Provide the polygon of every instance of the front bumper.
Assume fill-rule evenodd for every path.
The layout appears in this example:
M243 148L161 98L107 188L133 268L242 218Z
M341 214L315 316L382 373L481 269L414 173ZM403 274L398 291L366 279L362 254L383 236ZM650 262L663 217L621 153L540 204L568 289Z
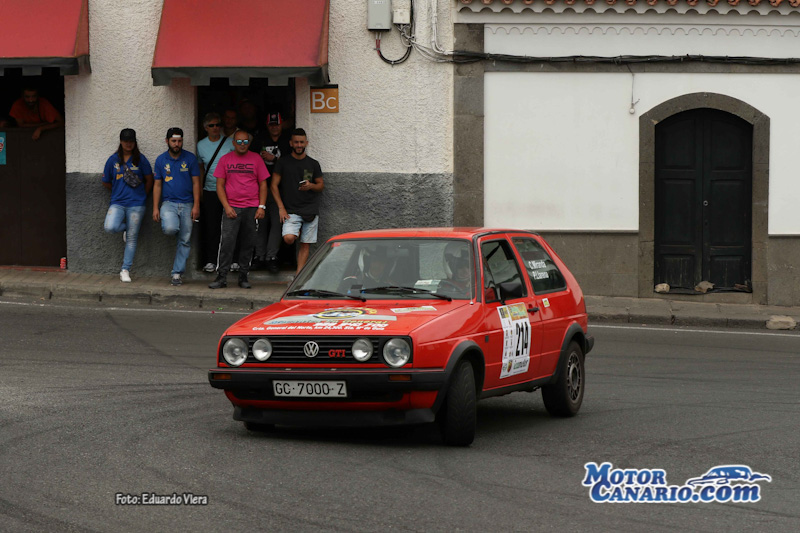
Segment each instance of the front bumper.
M212 387L228 391L241 400L296 402L352 403L357 402L396 402L406 393L417 391L439 391L444 387L447 381L445 370L412 369L391 371L375 370L328 369L310 370L289 370L254 368L218 369L209 370L208 378ZM329 381L346 381L348 396L344 398L297 398L275 397L273 390L272 380ZM404 380L396 380L400 376Z
M435 421L435 414L432 409L424 408L404 410L360 411L309 411L287 410L273 410L235 406L233 418L238 421L291 426L348 427L361 427L390 426L429 423Z

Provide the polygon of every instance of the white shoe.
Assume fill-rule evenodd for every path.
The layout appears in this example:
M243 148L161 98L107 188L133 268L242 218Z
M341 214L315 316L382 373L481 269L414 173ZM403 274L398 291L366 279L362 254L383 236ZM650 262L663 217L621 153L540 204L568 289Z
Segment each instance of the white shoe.
M238 272L240 268L239 264L237 263L232 263L230 267L230 271L233 272Z
M215 271L216 269L216 265L212 263L208 262L203 268L204 271L208 273L211 273Z
M122 234L122 239L124 243L127 243L127 231L123 231Z
M130 274L128 270L121 270L120 274L120 278L121 282L130 283L131 279Z

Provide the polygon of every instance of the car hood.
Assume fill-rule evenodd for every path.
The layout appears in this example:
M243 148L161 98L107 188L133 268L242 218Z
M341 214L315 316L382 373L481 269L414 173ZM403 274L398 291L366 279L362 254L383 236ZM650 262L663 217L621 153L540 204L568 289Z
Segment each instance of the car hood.
M408 334L419 326L436 318L468 304L469 300L455 300L450 302L443 300L386 300L348 303L321 300L307 301L284 300L254 313L236 322L226 331L226 335L267 335L271 334L284 335L289 334L324 335L350 335L364 333L374 333L394 335L403 335Z

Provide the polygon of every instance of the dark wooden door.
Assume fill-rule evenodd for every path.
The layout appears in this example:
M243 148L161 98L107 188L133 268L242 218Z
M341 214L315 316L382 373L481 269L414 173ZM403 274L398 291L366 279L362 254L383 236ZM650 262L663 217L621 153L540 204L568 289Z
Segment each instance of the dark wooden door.
M707 280L719 287L731 287L748 282L751 278L752 162L752 125L730 114L712 109L697 109L676 114L656 126L655 207L655 283L667 282L671 287L693 288L699 281Z
M66 256L65 140L63 129L45 131L37 142L31 139L33 128L10 128L4 129L6 140L6 165L0 165L0 255L0 265L45 266L58 266L62 257Z

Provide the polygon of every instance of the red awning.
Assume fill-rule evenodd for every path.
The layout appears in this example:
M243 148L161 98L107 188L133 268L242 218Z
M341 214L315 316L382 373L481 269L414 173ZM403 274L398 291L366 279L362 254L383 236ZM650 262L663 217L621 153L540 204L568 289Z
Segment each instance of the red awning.
M0 76L5 68L23 68L23 75L40 75L42 67L60 67L62 75L78 74L80 63L88 65L89 45L88 0L0 0Z
M154 85L168 85L173 78L190 78L192 85L208 85L212 77L228 78L231 85L249 85L249 78L270 78L270 84L285 85L290 77L306 77L313 86L327 84L329 0L177 0L164 0L158 37L153 60L152 73Z

